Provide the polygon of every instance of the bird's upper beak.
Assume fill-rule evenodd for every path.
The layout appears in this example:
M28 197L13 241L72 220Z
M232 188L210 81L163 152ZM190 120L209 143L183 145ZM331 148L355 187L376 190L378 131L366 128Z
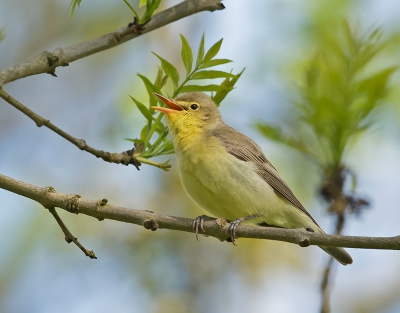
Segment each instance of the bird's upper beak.
M169 108L160 107L156 106L152 106L153 109L160 111L166 114L167 114L173 113L177 111L181 111L184 109L179 105L174 102L174 101L159 94L155 93L152 93L156 96L166 104Z

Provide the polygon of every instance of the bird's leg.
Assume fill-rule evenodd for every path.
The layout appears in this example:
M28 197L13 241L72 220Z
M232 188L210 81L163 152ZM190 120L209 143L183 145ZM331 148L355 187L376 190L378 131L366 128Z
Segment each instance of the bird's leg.
M205 232L204 227L204 220L207 219L211 218L205 215L201 215L201 216L196 217L194 221L193 222L192 227L193 231L195 231L197 241L199 241L198 235L199 229L199 227L202 232Z
M262 216L261 214L254 214L245 217L239 218L231 222L230 223L226 229L226 234L229 230L231 236L228 241L232 242L235 246L236 233L236 229L239 224L244 221L258 218Z

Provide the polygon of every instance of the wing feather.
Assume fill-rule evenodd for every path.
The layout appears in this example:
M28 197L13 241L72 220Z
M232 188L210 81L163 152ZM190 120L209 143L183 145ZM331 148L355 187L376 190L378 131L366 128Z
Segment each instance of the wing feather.
M296 207L302 211L308 216L318 225L316 222L296 197L288 185L281 177L276 169L268 160L263 153L260 147L251 139L225 124L223 127L215 129L213 135L220 140L227 152L242 161L255 163L257 167L257 174L275 190L280 195Z

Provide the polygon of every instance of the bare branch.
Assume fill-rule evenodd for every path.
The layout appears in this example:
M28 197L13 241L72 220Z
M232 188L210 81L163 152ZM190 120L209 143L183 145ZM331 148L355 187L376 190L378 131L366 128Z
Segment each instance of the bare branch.
M51 187L43 188L28 184L0 174L0 188L4 189L36 201L46 207L58 207L72 213L79 214L79 213L94 217L100 220L109 219L143 226L148 229L155 230L160 228L194 233L193 224L193 219L163 215L143 210L138 210L109 205L106 199L98 201L90 200L82 198L78 195L72 194L64 194L57 192ZM352 248L375 249L400 250L400 236L390 237L366 237L319 234L300 229L289 229L255 226L249 226L239 225L236 230L237 237L276 240L297 244L304 247L311 245L345 247ZM223 241L229 237L225 230L227 223L221 219L211 219L204 222L203 226L205 230L204 235L215 237Z
M81 150L83 150L92 154L99 158L101 158L107 162L126 165L133 164L139 171L139 167L141 164L135 157L134 148L130 150L124 152L118 153L112 153L101 150L96 149L86 144L85 140L76 138L67 133L56 126L48 120L39 115L25 106L20 102L7 93L7 92L0 88L0 97L33 120L38 127L45 126L76 146ZM156 164L160 166L158 167L165 169L169 169L170 165L167 164L162 167L163 164Z
M89 41L82 42L65 48L59 48L51 52L46 51L26 62L5 69L0 72L0 87L8 83L28 76L45 73L55 76L55 69L60 66L67 66L72 62L88 56L117 46L141 35L147 33L183 18L199 12L221 10L225 8L220 0L186 0L153 16L144 29L141 27L139 32L132 24Z
M320 313L329 313L330 311L330 297L331 287L332 287L330 282L332 279L332 274L331 276L334 261L333 257L330 257L328 263L323 272L323 275L321 285L320 285L322 297L322 301Z
M69 243L74 242L76 246L78 246L84 253L84 254L92 259L97 259L96 255L95 254L92 250L87 250L84 246L80 244L76 237L73 236L57 213L55 207L51 207L47 209L49 210L49 211L53 216L62 230L65 236L65 240Z

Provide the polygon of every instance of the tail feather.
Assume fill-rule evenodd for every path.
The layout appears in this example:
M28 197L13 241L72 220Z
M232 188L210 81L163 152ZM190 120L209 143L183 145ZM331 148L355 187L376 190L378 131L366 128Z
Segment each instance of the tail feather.
M336 260L343 265L348 265L353 263L353 259L351 257L343 248L335 247L330 247L320 246L321 250L322 249L330 255Z
M320 248L330 255L336 260L343 265L348 265L353 263L353 260L349 253L346 252L343 248L339 247L335 247L319 246ZM325 232L320 228L318 224L314 224L318 227L312 227L316 233L320 233L325 234Z

